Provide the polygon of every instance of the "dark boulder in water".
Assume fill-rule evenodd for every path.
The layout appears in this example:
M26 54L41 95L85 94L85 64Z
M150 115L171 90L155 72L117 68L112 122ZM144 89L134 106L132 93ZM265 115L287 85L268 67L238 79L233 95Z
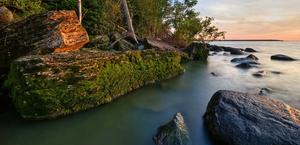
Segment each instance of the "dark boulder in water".
M242 49L238 48L226 47L222 47L224 50L225 51L229 52L233 55L244 55L244 51L243 53Z
M281 54L278 54L271 56L271 59L274 60L289 61L293 61L297 60L293 58L286 55Z
M259 71L257 72L252 75L256 77L259 78L263 77L267 75L267 71Z
M300 111L281 102L264 96L222 90L214 94L208 105L207 110L204 116L205 123L210 135L220 142L220 144L235 145L300 145Z
M258 52L254 49L252 48L247 48L243 51L252 53L254 52Z
M274 91L270 88L261 88L259 92L259 95L267 95L273 92Z
M219 52L224 51L224 50L221 46L213 45L209 45L209 47L208 47L210 51Z
M260 60L255 56L251 54L251 55L246 56L248 57L240 58L235 58L231 60L231 62L236 63L246 63L258 65L259 63L256 61Z
M272 74L274 74L278 75L283 74L282 72L278 71L271 71Z
M166 125L162 126L158 129L158 133L155 135L153 139L156 145L187 145L190 143L190 139L188 131L183 117L181 114L182 113L177 113L173 119L168 123Z
M220 74L215 72L211 72L211 75L215 77L221 76L220 75Z
M235 66L238 68L247 69L249 69L254 67L258 67L254 64L253 64L246 62L242 62L244 63L241 63Z

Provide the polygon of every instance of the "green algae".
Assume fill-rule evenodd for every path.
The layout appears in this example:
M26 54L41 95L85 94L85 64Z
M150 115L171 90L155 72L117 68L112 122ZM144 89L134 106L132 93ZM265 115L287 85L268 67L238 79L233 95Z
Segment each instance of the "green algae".
M28 119L49 119L81 111L107 103L133 90L148 84L171 78L185 71L180 64L181 58L179 54L175 52L168 52L148 50L146 51L130 51L122 53L117 53L106 55L90 52L77 52L73 54L63 54L55 56L50 55L40 56L30 56L16 60L12 64L10 73L5 85L10 89L13 102L16 108L23 118Z

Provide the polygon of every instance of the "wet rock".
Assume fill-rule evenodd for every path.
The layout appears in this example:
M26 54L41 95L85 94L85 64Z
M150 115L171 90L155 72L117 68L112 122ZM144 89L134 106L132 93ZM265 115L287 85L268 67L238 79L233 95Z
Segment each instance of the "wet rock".
M283 74L282 72L278 71L271 71L272 74L274 74L278 75Z
M257 62L259 59L257 57L251 54L251 55L246 56L248 57L240 58L235 58L231 60L231 62L236 63L245 63L256 64L260 64Z
M293 58L286 55L281 54L278 54L271 56L271 59L274 60L289 61L293 61L297 60Z
M184 51L185 52L189 55L189 57L193 58L193 60L194 60L198 61L196 60L206 61L208 57L209 53L209 49L206 48L205 45L200 42L194 42L190 44Z
M217 77L221 75L215 72L211 72L211 75L215 77Z
M256 77L259 78L263 77L267 75L267 72L265 71L259 71L255 73L252 75Z
M246 62L242 62L244 63L241 63L235 66L238 68L247 69L249 69L254 67L258 67L256 65Z
M156 145L187 145L190 143L190 139L188 131L183 117L181 114L182 113L177 113L174 118L170 122L163 126L162 126L158 129L158 133L155 135L153 139Z
M209 47L208 47L210 51L219 52L223 51L225 50L221 47L216 45L209 45Z
M229 52L233 55L244 55L244 52L239 48L226 47L222 47L224 50L225 51Z
M254 49L252 48L247 48L243 51L252 53L254 52L258 52Z
M219 144L238 145L300 145L300 111L274 99L263 96L223 90L214 94L208 105L207 110L204 116L205 123L208 130L212 137L222 143Z
M259 95L265 95L269 94L273 92L273 90L269 88L261 88L259 92Z

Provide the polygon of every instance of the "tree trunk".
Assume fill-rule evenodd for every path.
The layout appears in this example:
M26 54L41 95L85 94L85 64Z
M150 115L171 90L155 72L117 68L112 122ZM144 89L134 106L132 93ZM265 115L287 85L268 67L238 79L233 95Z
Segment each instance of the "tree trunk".
M0 28L0 69L5 68L9 68L11 62L15 59L22 56L30 54L46 54L54 52L62 52L80 49L84 44L88 43L89 39L86 31L79 22L75 11L51 11L46 13L32 16L22 21Z
M81 0L78 0L78 15L80 23L81 25L82 21L82 5Z
M127 22L128 30L127 30L129 34L136 42L138 45L138 43L135 33L133 26L132 21L129 10L127 3L127 1L125 0L121 0L121 3L123 11L124 14Z

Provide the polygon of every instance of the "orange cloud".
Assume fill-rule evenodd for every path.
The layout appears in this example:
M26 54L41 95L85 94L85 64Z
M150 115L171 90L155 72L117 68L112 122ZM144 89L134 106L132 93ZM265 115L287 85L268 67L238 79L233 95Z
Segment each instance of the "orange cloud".
M203 16L210 16L215 17L216 25L222 30L227 31L226 39L270 39L293 40L300 40L300 12L299 10L300 0L262 0L258 1L248 0L239 1L233 0L201 0L196 8L196 9L200 11Z

